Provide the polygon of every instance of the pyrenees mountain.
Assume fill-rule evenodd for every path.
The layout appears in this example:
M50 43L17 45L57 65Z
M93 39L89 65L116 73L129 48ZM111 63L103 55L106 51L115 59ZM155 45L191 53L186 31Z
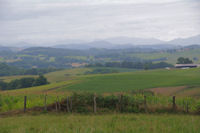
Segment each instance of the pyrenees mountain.
M170 44L181 45L187 46L185 45L192 45L196 44L200 45L200 35L196 35L198 36L195 36L187 38L183 38L175 39L171 41L167 42Z
M128 37L116 37L112 38L108 38L104 40L106 41L114 44L125 44L140 45L148 45L161 44L166 42L153 38L136 38L132 37L134 38Z
M92 48L105 49L119 49L138 48L165 49L174 49L179 48L184 46L195 45L200 45L200 35L196 35L188 38L180 38L169 41L163 41L158 39L150 38L145 38L117 37L104 39L100 39L88 42L84 41L76 40L78 41L72 40L74 41L67 41L58 42L47 44L33 44L30 42L17 42L14 44L4 45L0 45L0 51L18 51L31 47L38 47L41 45L44 47L60 48L65 49L85 50L92 49Z
M91 42L85 43L69 43L71 44L65 43L58 45L52 46L55 48L75 49L81 49L79 50L95 48L115 49L119 49L134 48L146 48L159 49L168 48L166 49L176 48L180 48L181 46L194 45L200 45L200 35L196 35L198 36L195 36L187 38L182 38L176 39L169 41L164 41L152 38L147 39L139 38L121 37L109 38L100 40L96 40Z

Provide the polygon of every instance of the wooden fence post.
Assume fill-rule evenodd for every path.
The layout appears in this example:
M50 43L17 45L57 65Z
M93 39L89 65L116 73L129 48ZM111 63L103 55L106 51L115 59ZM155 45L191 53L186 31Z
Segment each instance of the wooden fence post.
M24 114L26 111L26 106L27 100L27 96L25 96L24 99Z
M121 98L122 98L120 93L119 98L119 112L121 112Z
M120 112L122 112L123 109L122 104L122 99L123 95L121 94L120 93L119 97L118 110Z
M58 111L62 110L61 109L61 105L60 104L59 97L57 95L57 99Z
M173 96L173 108L172 106L174 112L175 110L176 112L176 98L177 97Z
M70 109L72 113L73 107L72 103L73 105L72 97L70 97Z
M58 110L58 103L56 99L55 104L56 113Z
M70 113L69 101L69 97L67 97L67 112Z
M44 111L47 111L47 95L46 93L44 100Z
M96 111L97 106L96 101L96 94L94 94L93 101L93 110L95 114L97 110Z
M144 107L146 114L147 112L147 103L146 96L144 96Z
M189 104L187 100L186 105L186 113L189 113Z

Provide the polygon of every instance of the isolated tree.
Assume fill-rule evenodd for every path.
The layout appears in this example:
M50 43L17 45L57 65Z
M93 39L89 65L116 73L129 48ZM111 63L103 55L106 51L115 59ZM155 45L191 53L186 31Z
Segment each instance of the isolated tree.
M177 64L192 64L194 62L188 58L180 57L177 59Z

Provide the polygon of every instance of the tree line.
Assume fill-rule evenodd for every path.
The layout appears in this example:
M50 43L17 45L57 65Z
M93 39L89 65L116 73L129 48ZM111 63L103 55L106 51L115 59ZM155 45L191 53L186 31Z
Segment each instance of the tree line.
M4 63L0 63L0 76L5 76L20 75L37 75L44 74L50 72L56 71L60 69L50 68L39 68L41 69L36 68L28 69L24 69L12 66L9 65Z
M130 62L124 61L122 62L111 62L101 63L97 63L86 65L88 67L111 67L126 68L141 69L156 69L160 68L173 67L173 65L165 62L154 63L150 62Z
M13 80L12 81L8 83L3 81L0 81L0 90L9 90L18 89L31 87L43 85L48 84L48 82L46 78L42 75L41 74L38 78L34 78L28 77L30 78L24 78Z

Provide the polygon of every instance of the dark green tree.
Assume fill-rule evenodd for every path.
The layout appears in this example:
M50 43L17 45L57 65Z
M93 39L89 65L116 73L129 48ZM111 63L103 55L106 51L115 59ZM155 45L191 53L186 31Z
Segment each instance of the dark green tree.
M14 80L9 83L8 84L7 89L10 90L15 89L19 89L21 87L20 82L20 81L21 80L18 79Z
M2 81L0 81L0 90L6 90L7 88L7 83Z
M33 78L24 78L20 79L20 88L25 88L32 87L35 81L35 79Z
M180 57L177 59L177 64L192 64L194 62L188 58Z
M42 75L41 75L37 78L36 79L33 85L34 86L38 86L48 84L48 82L46 78Z

